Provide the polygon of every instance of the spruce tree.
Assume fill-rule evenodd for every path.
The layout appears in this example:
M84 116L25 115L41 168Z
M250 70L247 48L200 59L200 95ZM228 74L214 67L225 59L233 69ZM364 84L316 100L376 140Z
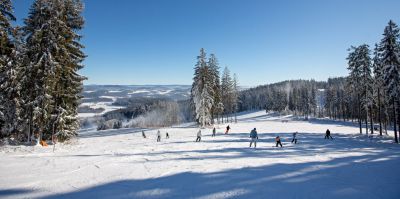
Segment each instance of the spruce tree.
M2 74L3 80L1 86L0 84L2 99L2 104L5 108L3 114L4 112L4 125L1 131L7 136L12 134L16 136L21 139L23 138L22 133L25 126L23 114L24 114L24 101L22 95L21 97L23 87L22 87L24 67L26 63L25 49L23 41L22 34L19 28L14 28L13 33L13 39L12 41L13 47L6 66L4 72Z
M368 134L368 116L369 112L371 114L369 119L371 120L371 130L373 134L372 110L373 100L373 80L371 74L371 66L372 66L371 62L369 46L365 44L364 44L358 47L358 57L357 64L359 65L361 74L361 102L365 111L366 134Z
M239 91L238 78L236 74L237 73L234 73L233 78L233 91L232 95L233 101L233 110L235 114L235 122L237 122L237 115L239 100Z
M223 109L223 105L221 101L221 90L219 70L219 64L217 59L215 55L214 54L210 54L210 57L208 63L213 81L213 94L214 92L213 98L212 117L212 122L215 122L213 121L216 115L218 121L219 123L219 115L222 113Z
M386 90L393 108L394 118L394 126L395 142L397 143L399 142L397 134L397 130L396 125L397 121L400 125L400 118L398 114L399 110L396 110L398 106L400 94L400 43L400 31L397 25L391 20L390 20L388 24L384 29L383 38L379 45L379 53L381 57L380 63L382 64L383 68L383 77ZM398 117L399 121L396 120Z
M30 126L33 126L33 131L38 132L43 132L46 137L56 133L59 138L63 140L67 139L75 135L79 127L77 116L77 109L82 88L82 82L85 78L78 74L77 71L83 67L82 62L85 56L81 50L83 47L79 42L81 36L76 32L83 28L82 7L82 3L78 0L36 0L31 8L28 18L25 21L25 33L27 36L27 54L30 60L29 71L31 82L28 83L36 89L30 90L27 94L28 98Z
M9 128L4 126L5 125L10 126L9 122L11 117L9 112L11 111L9 107L7 107L10 97L9 99L10 90L6 90L6 85L8 85L10 81L9 78L17 76L13 68L13 64L12 58L15 51L15 46L14 46L11 38L13 31L13 29L11 25L11 21L15 21L16 19L13 13L12 5L10 0L0 0L0 88L1 86L0 93L0 137L6 136L10 134ZM5 127L7 129L2 129Z
M63 6L60 6L60 10L62 11L61 18L64 22L64 41L62 45L65 49L65 53L60 61L59 61L63 66L60 71L60 77L56 83L56 84L53 96L55 100L55 108L52 114L54 124L53 131L58 133L58 137L63 140L64 140L76 135L80 125L77 117L79 102L82 97L80 94L83 88L83 82L86 78L78 74L78 70L83 68L82 62L86 56L82 51L83 45L79 43L81 38L81 37L77 32L83 28L84 22L82 15L83 5L80 0L65 0Z
M382 106L384 106L384 102L383 104L381 103L385 101L384 96L384 86L383 71L383 67L380 61L381 59L379 53L378 45L376 44L375 43L374 53L373 64L374 82L373 87L374 85L374 95L375 103L378 109L377 113L378 113L379 131L379 132L382 137Z
M355 96L357 96L357 101L358 117L360 132L360 134L362 134L361 113L361 94L360 94L362 78L362 74L360 66L358 62L359 62L359 48L352 46L351 47L348 51L349 51L349 54L347 58L348 62L348 69L350 73L347 80L348 80L349 87L350 87Z
M214 95L213 91L214 87L213 83L214 81L210 68L207 64L206 59L206 55L203 47L200 51L200 55L197 58L197 63L195 66L195 70L192 87L191 91L191 95L195 111L196 116L195 117L197 122L203 127L211 124L212 113L212 109L214 101L213 97Z
M229 71L228 67L225 67L223 71L221 82L221 96L224 109L224 113L226 114L226 122L228 122L228 118L229 114L233 113L233 95L232 97L233 91L233 81Z

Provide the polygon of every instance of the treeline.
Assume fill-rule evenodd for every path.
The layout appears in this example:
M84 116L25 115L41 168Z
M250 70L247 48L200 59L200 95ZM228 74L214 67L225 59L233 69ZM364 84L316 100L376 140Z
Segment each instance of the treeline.
M236 113L238 109L238 82L236 74L232 77L228 68L226 66L220 78L220 69L218 60L214 54L210 54L210 57L207 59L205 51L202 47L200 54L197 58L197 62L194 69L195 70L191 92L191 98L190 100L194 115L194 120L203 127L214 123L215 121L220 122L229 122L229 118L232 122L235 115L235 122L236 120Z
M239 92L239 111L256 110L264 109L267 111L274 111L290 113L308 118L310 116L316 116L322 112L320 110L321 106L318 106L317 100L319 99L319 105L322 99L317 97L318 93L318 88L324 88L326 83L312 80L291 80L272 84L260 86Z
M35 0L29 11L29 15L24 21L24 27L12 27L11 22L16 20L10 0L1 0L0 13L0 131L0 138L13 137L19 141L30 141L33 134L38 139L48 139L56 135L61 141L76 135L79 125L77 113L82 85L82 81L86 78L76 73L83 68L82 62L86 56L82 51L83 46L80 42L81 36L77 33L83 28L84 22L82 15L83 6L80 0Z
M384 29L383 37L380 42L376 44L372 51L366 43L359 46L351 46L347 59L348 63L349 77L329 78L327 82L321 82L302 80L288 81L257 87L240 92L239 97L239 111L263 109L277 111L289 111L295 115L323 117L327 116L333 119L341 119L345 121L349 120L358 122L360 133L363 134L363 123L365 128L364 132L373 134L377 130L381 136L385 132L387 132L388 126L393 127L395 143L398 143L398 131L400 124L400 31L397 25L393 21L389 21L388 25Z
M365 123L365 131L368 135L368 125L370 125L371 133L374 133L374 123L376 120L379 124L379 131L382 136L382 123L386 127L387 123L392 122L394 129L395 142L398 144L397 125L400 125L400 115L399 113L400 103L399 99L400 95L400 30L396 24L390 20L384 30L383 37L380 42L375 45L372 51L366 43L359 46L352 46L349 50L349 54L347 58L349 74L347 91L356 108L355 112L358 112L357 117L360 129L360 133L362 133L362 123ZM373 52L373 57L371 57L371 52Z

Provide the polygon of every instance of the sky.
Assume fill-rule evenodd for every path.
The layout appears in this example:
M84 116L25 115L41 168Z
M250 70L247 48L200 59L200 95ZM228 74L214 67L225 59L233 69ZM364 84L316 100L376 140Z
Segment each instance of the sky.
M82 42L85 46L84 52L88 55L84 63L86 67L79 72L89 78L84 84L154 85L177 84L191 85L193 76L193 71L200 48L204 48L207 54L214 53L219 61L221 70L227 66L232 73L236 73L241 86L255 86L293 79L305 79L326 80L330 77L344 76L348 74L346 58L348 48L353 45L369 44L372 50L373 44L381 40L384 28L390 19L400 24L399 0L274 0L104 0L83 0L85 7L84 13L85 27L80 33L84 36ZM13 0L17 20L16 24L23 25L23 20L27 15L33 0Z

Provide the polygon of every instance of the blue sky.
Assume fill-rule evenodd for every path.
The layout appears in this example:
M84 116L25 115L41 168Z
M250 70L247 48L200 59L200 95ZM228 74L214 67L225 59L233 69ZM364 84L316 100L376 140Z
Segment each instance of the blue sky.
M366 43L371 46L380 40L385 26L390 18L400 25L400 0L301 0L151 0L84 0L85 6L84 16L86 21L82 42L86 47L84 51L88 56L85 62L86 67L79 72L88 77L87 84L192 84L193 70L200 47L205 49L207 54L215 53L222 67L228 66L231 71L237 73L240 85L253 86L291 79L308 79L325 80L330 77L347 75L346 65L347 47ZM13 0L19 25L27 15L32 0Z

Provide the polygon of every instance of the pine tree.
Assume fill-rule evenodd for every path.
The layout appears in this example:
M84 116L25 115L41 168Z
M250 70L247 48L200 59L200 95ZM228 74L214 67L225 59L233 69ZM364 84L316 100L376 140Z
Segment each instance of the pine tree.
M232 93L233 101L233 110L235 114L235 122L237 122L237 115L239 100L238 102L239 98L239 91L238 78L236 74L237 73L234 73L233 78L233 95Z
M5 68L3 75L2 73L3 80L1 85L2 103L6 108L4 110L4 125L2 131L6 136L13 134L17 136L21 139L23 138L22 132L25 126L24 124L23 109L24 104L23 97L21 96L23 77L24 65L26 62L25 50L23 40L20 29L18 27L13 30L13 42L12 40L13 47L12 51L10 55L8 63Z
M83 28L83 19L81 16L83 6L79 0L36 0L31 8L29 16L25 21L25 33L27 36L27 54L30 60L29 73L31 82L28 83L34 87L27 94L28 98L27 102L29 106L28 110L30 124L35 132L43 132L46 137L56 133L59 138L63 140L75 135L79 127L77 116L77 109L82 88L82 82L85 78L76 73L83 67L81 64L85 56L81 50L83 47L79 42L81 36L75 33Z
M195 72L191 91L191 95L193 103L195 109L196 119L199 124L203 127L211 124L211 117L212 119L211 113L214 101L213 98L214 94L213 92L214 86L213 84L214 80L210 68L206 62L206 55L203 47L200 51L200 54L197 58L197 63L195 67Z
M360 68L361 76L361 81L360 83L362 84L361 91L361 102L365 111L366 134L368 134L368 113L371 113L370 117L371 123L371 129L373 134L372 110L373 100L373 82L371 74L371 66L372 66L371 62L369 46L365 44L364 44L358 47L358 63Z
M221 87L220 83L219 66L218 60L214 54L210 54L210 57L208 63L213 81L213 94L214 92L213 98L212 117L212 123L216 115L219 123L219 115L222 113L223 109L223 105L221 101Z
M348 69L350 73L347 80L348 80L349 88L350 86L352 91L357 97L358 118L359 123L360 133L361 134L362 134L361 113L361 97L360 90L362 90L362 84L361 86L362 78L362 74L360 66L358 62L359 62L359 48L352 46L351 47L348 51L349 51L349 54L347 58L348 62Z
M9 123L11 115L10 114L12 107L8 107L10 100L10 90L6 88L6 84L7 85L11 82L10 78L15 77L16 73L14 69L14 63L11 57L15 57L15 46L14 46L11 38L13 31L13 29L11 25L11 21L15 21L16 19L13 14L12 4L10 0L0 0L0 88L1 86L0 93L0 137L10 135L10 125ZM6 127L3 125L7 125Z
M396 112L396 103L400 103L398 99L400 96L400 46L399 42L400 38L400 31L397 25L391 20L385 28L383 35L384 36L379 45L379 53L381 57L380 63L382 64L383 68L383 76L385 87L391 103L393 107L394 117L394 126L395 142L397 143L399 142L397 134L397 130L396 125L397 121L400 125L400 118L398 115L398 109ZM398 117L399 121L396 120Z
M228 67L225 67L223 71L221 83L221 93L222 101L224 109L224 113L226 114L226 122L228 122L228 118L229 114L233 113L233 96L232 96L234 88L233 87L233 81L230 75L230 71L229 71Z
M383 67L380 61L381 59L379 53L378 45L376 44L375 43L374 54L373 63L374 83L374 93L375 105L376 103L378 109L377 114L378 112L379 132L382 137L382 107L385 104L381 102L385 102L384 96L384 86L383 71Z
M64 140L76 135L80 125L77 116L77 112L79 104L79 100L82 98L80 94L83 88L83 82L86 78L78 74L77 71L83 68L82 62L86 56L82 51L83 46L79 43L81 36L77 32L83 28L84 22L82 15L83 5L80 0L66 0L59 10L63 11L61 15L64 25L65 30L63 47L65 48L65 53L59 62L63 64L63 66L60 71L60 77L56 84L53 96L55 99L55 109L52 114L55 119L54 127L53 131L57 133L60 139Z

